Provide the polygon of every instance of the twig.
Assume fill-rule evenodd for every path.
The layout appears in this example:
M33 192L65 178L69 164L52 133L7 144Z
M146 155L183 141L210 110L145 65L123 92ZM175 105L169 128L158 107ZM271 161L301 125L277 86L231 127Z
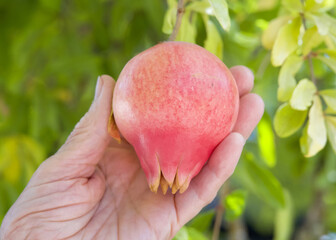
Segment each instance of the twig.
M316 81L316 79L313 66L312 59L312 52L310 52L307 56L306 58L308 62L310 71L311 79L315 85L317 84ZM306 19L303 10L300 14L302 23L305 31L307 30L307 28ZM304 0L301 0L302 7L304 7Z
M179 0L178 3L177 13L176 18L175 27L174 25L173 31L168 40L170 41L174 41L176 39L179 29L181 25L182 19L184 12L184 0Z
M222 201L227 193L229 192L229 188L227 184L224 184L220 190L219 195L219 202L216 208L216 216L213 230L212 239L213 240L217 240L219 239L221 223L222 223L222 219L224 211L224 209L222 205Z

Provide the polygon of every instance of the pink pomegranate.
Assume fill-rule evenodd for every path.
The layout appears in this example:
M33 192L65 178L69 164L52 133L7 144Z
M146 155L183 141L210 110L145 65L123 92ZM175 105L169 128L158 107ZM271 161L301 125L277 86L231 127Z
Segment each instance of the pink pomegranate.
M119 131L134 148L147 178L150 189L156 193L160 184L164 194L170 186L174 194L178 191L183 192L187 189L192 178L197 175L212 153L215 148L231 131L236 121L239 104L239 95L235 81L227 67L214 55L198 45L182 42L163 42L141 53L130 60L121 72L114 91L113 102L114 117Z

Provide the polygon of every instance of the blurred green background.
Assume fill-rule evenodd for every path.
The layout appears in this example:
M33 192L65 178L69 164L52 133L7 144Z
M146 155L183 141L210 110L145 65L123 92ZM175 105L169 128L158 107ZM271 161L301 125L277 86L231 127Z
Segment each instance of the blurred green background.
M92 100L97 76L108 73L116 79L126 62L136 54L168 38L170 20L169 9L174 9L175 0L151 0L24 0L0 0L0 223L9 208L19 195L40 163L55 152L63 143L75 125L88 109ZM201 12L207 8L202 1L195 0L190 2L202 2L187 14L190 20L180 28L186 36L179 35L178 39L194 42L216 53L228 66L245 65L252 69L255 74L255 92L261 95L265 102L266 111L261 123L250 138L234 175L223 187L214 202L177 234L176 239L209 239L216 230L215 213L223 215L223 219L219 224L219 234L217 239L308 239L317 239L324 234L336 231L336 156L329 144L325 149L312 158L307 159L301 154L299 140L301 133L296 133L288 138L280 139L274 134L272 120L278 106L277 93L279 68L271 66L271 52L262 46L261 38L270 21L285 11L282 2L277 0L227 0L232 28L225 32L213 15L209 16L211 26L207 24ZM321 88L335 88L336 76L329 68L314 60L314 69ZM306 63L298 74L304 77L310 72ZM335 16L335 2L329 0L334 7L329 9L330 16Z

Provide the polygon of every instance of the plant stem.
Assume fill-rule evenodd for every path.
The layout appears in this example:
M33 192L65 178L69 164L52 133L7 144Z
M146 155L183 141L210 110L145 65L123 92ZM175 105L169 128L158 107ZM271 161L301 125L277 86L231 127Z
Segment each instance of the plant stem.
M229 186L226 184L224 184L220 190L219 193L219 202L216 208L216 216L214 225L213 229L212 240L217 240L219 239L221 223L222 223L222 219L224 211L224 209L222 205L222 201L227 193L229 192Z
M176 19L175 25L173 29L173 31L168 40L170 41L174 41L176 39L179 29L181 25L182 19L184 12L184 0L179 0L178 3Z
M312 53L310 52L306 57L307 60L309 65L310 73L312 82L316 85L317 83L316 84L316 79L313 66L312 57ZM307 30L306 18L305 17L304 12L303 10L300 14L302 23L305 31ZM301 0L302 7L304 7L304 0Z

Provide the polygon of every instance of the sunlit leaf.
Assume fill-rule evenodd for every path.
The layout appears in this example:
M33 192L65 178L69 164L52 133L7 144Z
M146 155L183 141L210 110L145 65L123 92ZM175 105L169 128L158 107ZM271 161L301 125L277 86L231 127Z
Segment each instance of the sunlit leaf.
M301 23L299 16L288 23L281 27L274 43L274 45L272 51L271 59L272 63L274 66L278 66L282 65L286 58L298 48L298 39L300 31Z
M219 22L223 29L228 31L230 28L231 24L228 10L228 6L226 0L209 0L211 5L212 6L214 10L214 14Z
M260 151L262 158L269 167L274 167L276 163L276 157L275 146L274 135L272 127L272 123L270 117L266 114L264 114L264 115L259 123L257 128L258 134L258 143Z
M177 233L173 239L174 240L189 240L189 236L188 232L187 227L182 227Z
M305 11L316 12L325 12L330 10L335 7L335 1L333 0L306 0L305 3Z
M293 230L294 208L291 196L289 192L290 191L284 190L285 201L285 205L283 208L279 208L276 213L275 222L274 240L287 240L291 237Z
M174 0L169 0L168 3L168 8L165 14L163 22L162 31L166 34L171 34L173 30L176 20L177 6L177 2Z
M195 43L195 41L197 30L196 25L192 22L190 22L190 15L191 13L189 12L187 12L183 15L180 28L178 34L176 38L177 41L181 41ZM195 19L194 17L191 21L195 21Z
M313 82L307 79L301 79L298 84L294 90L292 96L290 100L290 104L293 109L300 110L306 110L312 103L313 97L317 90L316 87Z
M336 117L327 116L326 119L327 133L329 142L333 149L336 154Z
M286 0L282 0L281 2L285 8L286 7L289 11L294 12L301 12L303 7L301 3L301 1Z
M274 119L274 127L276 132L279 137L287 137L293 134L294 133L301 127L305 120L307 115L307 111L299 111L292 108L290 106L288 103L283 103L277 110Z
M192 11L198 12L202 14L210 15L214 15L214 10L209 1L210 0L203 0L201 1L193 1L189 4L187 5L186 9Z
M302 51L303 55L306 55L312 51L312 49L313 49L318 46L323 42L324 38L320 35L316 26L312 27L305 31L303 38Z
M324 56L318 56L317 58L323 62L332 69L332 72L333 70L336 74L336 58Z
M327 135L322 106L321 100L320 100L319 96L314 96L313 104L309 112L309 120L304 130L301 139L300 137L300 142L301 150L305 157L311 157L318 153L319 151L323 149L326 143L327 139Z
M322 97L326 103L328 107L336 111L336 89L327 89L319 91L319 93Z
M294 91L296 84L295 76L301 67L303 62L302 58L299 57L295 55L291 55L293 56L288 57L284 64L281 68L279 74L278 83L279 85L277 95L278 93L278 100L283 102L288 101L291 97L293 91Z
M244 190L239 189L232 192L228 195L226 197L223 202L224 207L225 211L225 216L226 220L231 221L235 220L243 214L245 207L247 192Z
M310 14L308 12L307 16L310 20L311 18L315 23L318 29L319 34L323 36L327 35L331 37L335 42L336 40L336 19L332 17L326 13L322 13Z
M288 16L280 16L280 17L273 19L269 24L267 29L263 32L262 39L262 43L265 48L270 50L273 46L280 28L287 23L289 23L287 22L293 18L294 17Z
M206 34L207 34L206 38L204 42L204 48L211 52L221 59L222 59L223 55L223 41L220 35L216 26L208 17L204 17L204 21L206 28Z
M201 232L203 232L207 231L210 227L215 214L214 210L210 210L208 211L199 213L188 225L188 226L198 230Z
M283 189L280 183L272 173L267 169L257 164L252 154L246 154L246 157L243 162L244 168L247 175L253 187L254 193L262 200L274 207L283 207L285 204Z
M183 226L175 236L173 239L174 240L207 240L207 238L201 233L195 229L194 228Z

